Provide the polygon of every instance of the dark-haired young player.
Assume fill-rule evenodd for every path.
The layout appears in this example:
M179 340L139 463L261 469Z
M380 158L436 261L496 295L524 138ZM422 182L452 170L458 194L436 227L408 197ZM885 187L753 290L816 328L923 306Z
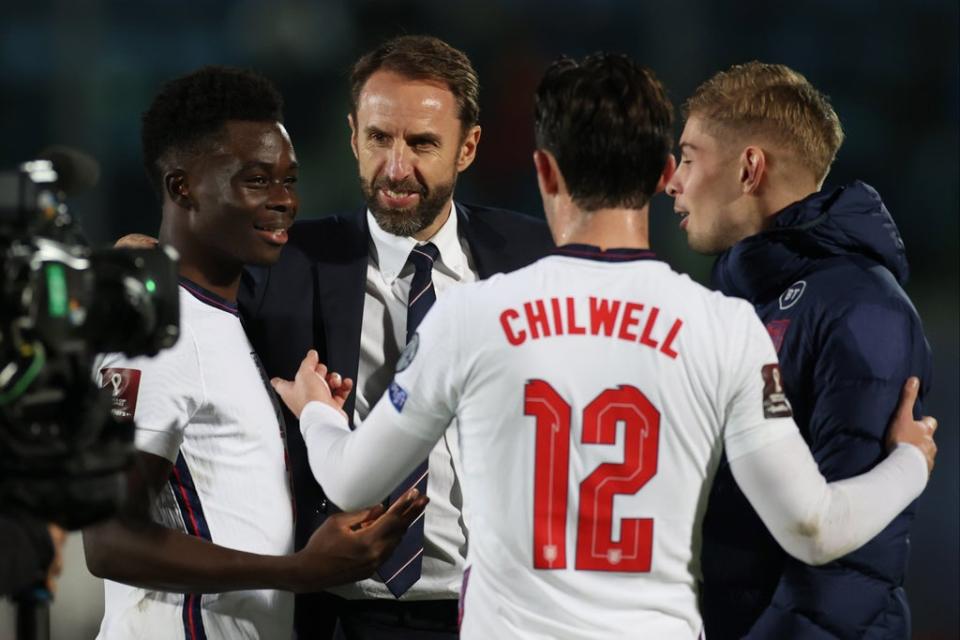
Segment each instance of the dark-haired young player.
M280 411L241 326L235 302L243 265L272 265L278 258L298 208L296 156L282 121L282 98L268 80L249 71L209 66L166 84L143 116L142 138L146 168L162 200L163 216L160 239L180 252L181 338L175 347L152 358L107 357L100 371L103 384L113 389L115 412L135 421L138 463L126 512L83 533L89 570L105 580L105 613L99 637L120 639L291 638L294 591L311 591L368 576L396 544L409 523L421 512L426 499L411 493L378 519L381 508L331 517L314 535L303 550L293 555L293 513Z
M654 74L624 56L598 54L581 62L563 59L549 68L537 91L535 164L546 215L558 247L556 254L516 272L454 289L439 300L408 344L389 389L358 430L350 432L342 413L344 386L331 394L315 352L308 353L293 383L276 379L275 386L299 418L312 469L332 500L345 507L379 499L429 451L456 414L463 470L464 510L471 535L461 600L463 638L696 638L702 627L697 605L699 534L706 494L724 446L738 482L781 546L806 562L823 563L863 544L923 490L933 461L932 421L914 421L910 413L917 385L908 385L891 429L890 456L867 475L827 485L798 432L782 389L774 346L749 303L710 292L656 259L649 249L647 226L649 200L673 174L671 108Z

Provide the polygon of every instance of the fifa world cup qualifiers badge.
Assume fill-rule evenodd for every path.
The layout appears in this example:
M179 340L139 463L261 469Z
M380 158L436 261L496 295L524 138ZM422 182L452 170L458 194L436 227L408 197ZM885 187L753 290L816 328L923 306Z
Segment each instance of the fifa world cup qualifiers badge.
M388 390L389 398L398 413L402 412L404 406L408 397L408 392L394 381L389 384Z
M762 375L764 383L763 394L763 410L765 418L775 418L792 417L792 409L785 394L779 364L767 364L762 367Z
M141 371L136 369L122 368L103 368L101 372L101 388L110 388L112 396L112 406L111 413L118 422L130 422L134 418L138 396Z

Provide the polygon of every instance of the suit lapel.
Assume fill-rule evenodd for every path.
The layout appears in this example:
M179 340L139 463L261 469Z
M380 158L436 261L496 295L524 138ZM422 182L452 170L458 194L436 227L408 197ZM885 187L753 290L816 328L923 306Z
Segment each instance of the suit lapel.
M360 351L360 343L369 252L369 237L365 211L354 218L345 218L343 236L338 235L332 240L347 243L338 247L330 247L332 253L346 256L338 260L322 260L315 263L315 280L317 288L318 318L322 319L315 328L315 343L326 348L321 360L344 377L357 379ZM355 394L351 394L344 408L352 423Z
M483 221L481 216L476 216L467 206L455 202L455 207L458 217L458 225L467 241L480 279L485 279L498 272L506 242L506 238L498 231Z

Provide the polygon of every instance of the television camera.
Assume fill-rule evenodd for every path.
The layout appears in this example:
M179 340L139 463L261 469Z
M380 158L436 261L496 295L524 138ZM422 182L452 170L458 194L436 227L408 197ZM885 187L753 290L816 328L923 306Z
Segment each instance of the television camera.
M62 147L49 154L52 159L26 162L13 171L0 173L0 506L5 512L20 510L73 530L107 517L118 509L125 494L125 474L133 458L133 422L113 417L111 393L94 383L92 370L98 353L122 352L130 356L155 354L177 341L179 320L176 256L172 249L91 249L63 202L69 194L90 185L92 158Z

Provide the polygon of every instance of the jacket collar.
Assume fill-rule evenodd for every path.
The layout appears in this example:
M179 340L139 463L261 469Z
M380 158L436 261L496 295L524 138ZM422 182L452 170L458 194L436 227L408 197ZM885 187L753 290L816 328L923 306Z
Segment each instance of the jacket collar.
M421 243L410 236L396 236L380 228L368 209L365 213L366 223L370 233L370 251L375 260L383 279L388 283L392 283L400 275L407 263L411 250ZM457 205L451 201L452 213L435 235L428 240L438 248L440 257L435 266L457 280L461 279L467 266L467 260L462 249L458 233L458 224Z
M908 269L903 242L893 220L877 192L864 182L856 181L833 190L815 193L776 214L772 228L741 241L720 255L713 268L712 279L714 287L726 294L757 301L778 293L817 266L817 261L834 256L853 255L864 256L886 267L902 283L906 281Z

